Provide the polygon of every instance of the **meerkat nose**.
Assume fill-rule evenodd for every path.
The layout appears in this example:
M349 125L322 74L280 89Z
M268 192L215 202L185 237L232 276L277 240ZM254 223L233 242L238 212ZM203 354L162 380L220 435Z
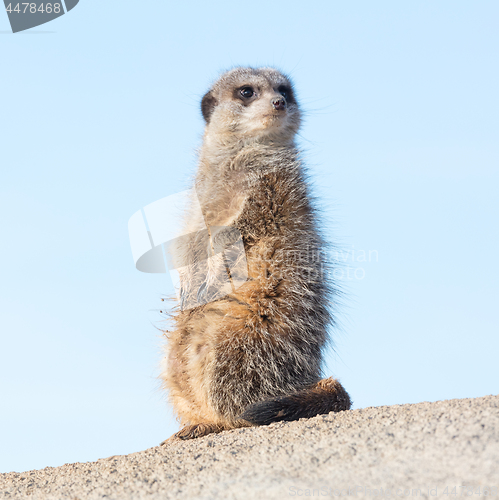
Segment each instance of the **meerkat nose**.
M272 103L273 107L277 110L284 110L286 107L286 101L282 97L280 98L276 98L272 99Z

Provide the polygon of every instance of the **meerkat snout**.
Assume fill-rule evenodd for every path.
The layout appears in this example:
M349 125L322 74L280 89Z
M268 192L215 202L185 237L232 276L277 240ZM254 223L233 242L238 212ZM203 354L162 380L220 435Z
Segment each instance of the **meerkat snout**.
M284 110L286 107L286 101L281 97L277 98L275 98L271 100L272 106L277 110Z

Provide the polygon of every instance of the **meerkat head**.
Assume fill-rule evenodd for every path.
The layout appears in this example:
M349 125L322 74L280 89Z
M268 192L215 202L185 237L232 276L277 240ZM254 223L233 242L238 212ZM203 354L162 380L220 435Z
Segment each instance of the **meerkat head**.
M216 138L224 143L269 140L281 142L292 142L294 137L300 126L300 111L289 78L273 68L237 68L223 74L215 83L202 99L201 110L206 123L205 139Z

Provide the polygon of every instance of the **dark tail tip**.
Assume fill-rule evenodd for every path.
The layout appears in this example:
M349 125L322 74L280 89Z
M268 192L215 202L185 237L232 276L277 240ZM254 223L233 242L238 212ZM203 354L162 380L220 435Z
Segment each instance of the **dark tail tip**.
M332 411L336 412L347 410L351 407L351 401L348 394L337 380L329 378L320 381L312 387L297 392L289 395L266 400L252 404L246 408L240 418L255 425L267 425L273 422L284 421L293 421L302 418L310 418L320 414L326 414Z

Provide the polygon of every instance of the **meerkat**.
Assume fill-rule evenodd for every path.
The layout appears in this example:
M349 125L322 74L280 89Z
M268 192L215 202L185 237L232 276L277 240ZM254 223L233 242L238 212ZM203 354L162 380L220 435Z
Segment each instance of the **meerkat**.
M322 352L328 340L328 328L334 323L331 305L334 292L329 265L324 256L325 242L320 232L318 216L312 202L305 169L294 141L300 126L301 114L290 79L273 68L237 68L223 74L202 98L201 110L206 124L194 186L200 211L187 209L185 223L188 233L177 246L177 263L180 268L180 303L172 313L174 329L165 333L167 340L161 380L183 428L171 438L189 439L234 428L294 420L350 409L350 396L334 378L321 379ZM226 249L238 238L242 239L246 280L223 290L212 285L217 266L228 267L220 259L214 265L206 256L216 254L217 237Z

